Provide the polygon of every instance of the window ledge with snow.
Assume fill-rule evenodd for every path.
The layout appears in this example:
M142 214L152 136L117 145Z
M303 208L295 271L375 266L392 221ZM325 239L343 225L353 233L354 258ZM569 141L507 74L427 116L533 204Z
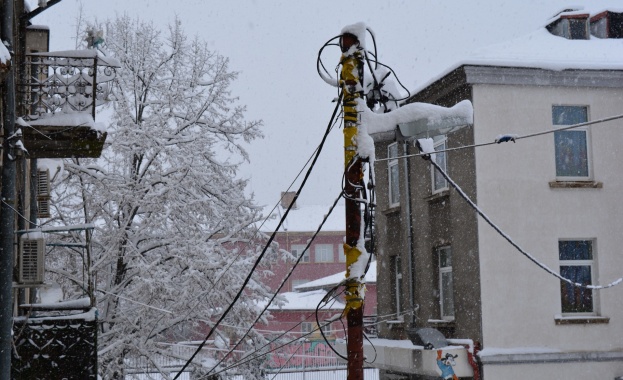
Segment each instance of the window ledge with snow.
M404 323L404 319L402 318L397 318L399 319L390 320L386 320L385 323L391 328L394 326L399 325Z
M455 327L455 321L452 319L431 319L427 320L428 324L436 328L451 328Z
M566 316L556 315L554 319L556 325L576 325L599 324L608 324L610 320L610 317L596 316Z
M580 188L599 189L603 188L603 183L596 181L549 181L549 187L558 189L559 188Z
M449 189L447 189L435 193L431 195L424 198L427 202L432 203L442 202L448 199L450 193Z
M400 205L399 204L397 205L391 206L383 211L384 216L385 215L389 215L395 213L399 213L400 209Z

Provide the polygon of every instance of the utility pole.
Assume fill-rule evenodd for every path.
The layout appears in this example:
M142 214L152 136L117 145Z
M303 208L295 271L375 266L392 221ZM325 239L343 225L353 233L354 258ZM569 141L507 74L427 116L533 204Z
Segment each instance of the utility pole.
M9 380L11 375L12 322L13 314L13 266L15 221L13 207L15 203L15 188L16 166L14 149L15 117L15 62L13 61L3 87L3 116L2 121L3 132L2 153L3 157L1 183L0 232L0 380ZM4 0L2 5L1 38L13 56L14 46L13 40L14 10L13 0Z
M357 108L357 99L363 98L363 58L359 40L354 34L344 33L340 39L340 46L342 50L340 84L343 94L345 181L344 185L346 217L346 240L344 246L344 250L346 258L346 276L345 293L347 325L347 380L363 380L363 285L359 277L350 278L350 266L359 260L361 252L358 246L361 239L361 209L359 203L363 175L362 164L357 155L356 137L359 123Z

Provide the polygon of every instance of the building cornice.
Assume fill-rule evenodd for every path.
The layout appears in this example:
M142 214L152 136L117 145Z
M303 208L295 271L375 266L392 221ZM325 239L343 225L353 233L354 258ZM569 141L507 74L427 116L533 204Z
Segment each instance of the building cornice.
M607 70L565 70L559 71L531 68L484 66L473 66L467 65L462 67L465 73L465 82L470 85L477 84L518 85L533 86L587 87L618 88L623 87L623 71Z
M466 64L456 68L419 91L407 100L406 103L419 102L435 103L439 99L457 90L463 86L469 86L481 84L532 86L590 87L617 88L623 87L623 70L596 70L578 69L557 71L537 68L493 66L487 65Z
M480 355L481 362L485 365L535 364L544 363L596 362L613 361L623 361L623 351L594 351L590 352L567 352L545 353L498 354L490 355Z

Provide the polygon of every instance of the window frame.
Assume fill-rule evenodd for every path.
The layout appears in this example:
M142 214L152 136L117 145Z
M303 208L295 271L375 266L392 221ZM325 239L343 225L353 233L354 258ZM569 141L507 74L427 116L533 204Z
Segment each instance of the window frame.
M319 329L318 330L319 335L321 330L324 334L324 335L328 337L332 335L332 331L333 332L331 328L332 324L331 322L324 321L324 322L325 323L321 322L320 325L315 326Z
M567 238L558 240L559 249L559 272L564 278L563 271L563 267L589 267L590 283L586 285L591 285L595 284L598 273L597 266L596 239L592 238ZM598 293L593 289L578 288L561 280L560 281L560 308L562 317L577 316L598 316ZM570 287L576 288L573 290L578 290L590 293L590 311L564 311L565 303L564 299L565 293ZM563 260L561 257L561 242L590 242L590 247L591 259L583 259Z
M314 247L314 261L317 263L332 263L335 261L334 257L334 253L333 244L316 244ZM323 249L327 248L330 250L326 251Z
M394 283L394 293L395 291L394 303L396 315L397 319L401 317L399 315L402 311L403 285L403 281L401 260L401 256L397 255L398 256L393 256Z
M431 164L431 190L432 194L436 194L445 191L449 189L449 185L448 182L436 168ZM447 172L448 163L448 159L447 152L440 153L435 153L434 156L435 163L442 167L443 171ZM440 150L447 150L447 137L444 135L440 136L434 136L434 143L433 147L436 152ZM438 188L436 181L438 175L443 180L444 186ZM443 162L440 164L437 160L443 155ZM443 147L439 149L442 145Z
M452 250L450 245L437 247L435 250L437 257L438 277L439 305L440 309L439 312L440 318L445 321L454 321L456 313L455 307L454 296L452 256ZM449 272L450 276L450 281L449 286L452 315L446 315L445 310L447 305L445 305L445 288L444 280ZM442 254L445 250L449 253L450 265L446 265L442 267Z
M346 258L343 244L338 244L338 262L340 263L344 263L346 262Z
M292 244L290 247L290 251L297 259L300 255L299 251L302 251L303 257L300 261L300 263L309 263L312 261L311 260L308 248L306 251L305 247L308 245L304 244Z
M399 143L395 142L388 145L387 150L387 155L388 159L387 163L388 167L388 202L390 208L396 207L400 205L400 184L399 186L400 179L398 155L398 144ZM395 169L395 182L392 175L392 174Z
M311 335L313 332L315 328L314 327L314 323L310 322L301 322L301 334L303 335L307 334Z
M554 134L554 157L555 177L557 181L568 182L586 182L593 181L593 167L591 134L589 126L570 129L571 130L555 131ZM559 154L556 141L561 134L577 133L578 132L583 132L586 144L586 167L587 175L583 176L563 175L559 174ZM586 119L584 122L590 121L590 109L588 105L560 104L554 104L552 107L552 124L554 129L567 127L574 124L556 124L554 111L556 107L572 107L585 109Z

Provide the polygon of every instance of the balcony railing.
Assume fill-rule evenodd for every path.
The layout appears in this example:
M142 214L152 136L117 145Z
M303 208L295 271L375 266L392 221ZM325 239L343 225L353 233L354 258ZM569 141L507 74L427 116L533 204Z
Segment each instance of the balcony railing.
M116 72L119 65L117 61L100 55L96 50L69 51L38 53L26 55L23 74L19 81L18 92L18 114L31 127L23 128L24 144L31 158L92 157L99 157L106 137L106 132L95 127L95 116L96 106L103 104L110 99Z

